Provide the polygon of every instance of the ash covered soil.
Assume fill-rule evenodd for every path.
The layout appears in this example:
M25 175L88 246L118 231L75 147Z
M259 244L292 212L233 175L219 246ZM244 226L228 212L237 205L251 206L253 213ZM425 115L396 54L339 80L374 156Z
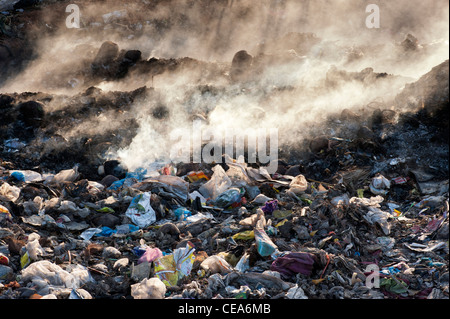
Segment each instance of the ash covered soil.
M61 299L145 299L152 298L221 299L448 299L448 228L449 56L429 62L449 42L425 42L406 31L397 42L389 38L384 44L352 45L310 32L284 32L282 27L262 43L250 37L239 38L239 31L225 28L229 19L241 23L257 15L250 5L234 11L229 1L190 2L138 1L125 6L101 0L97 6L85 1L76 1L83 13L79 29L65 27L67 1L19 1L14 9L0 1L0 34L0 299L56 298ZM210 128L278 128L278 170L270 175L264 168L268 163L228 163L223 155L216 163L172 163L166 156L174 142L167 137L174 127L191 127L195 119ZM367 283L376 274L380 286L369 288ZM402 71L424 69L419 75Z

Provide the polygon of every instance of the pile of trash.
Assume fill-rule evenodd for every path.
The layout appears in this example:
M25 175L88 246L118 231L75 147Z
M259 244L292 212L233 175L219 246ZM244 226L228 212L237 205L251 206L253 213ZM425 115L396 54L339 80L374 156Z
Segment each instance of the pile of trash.
M82 178L77 166L54 174L35 171L10 169L7 162L1 162L0 211L0 258L1 299L26 298L63 299L120 298L150 299L175 298L214 299L218 298L261 299L356 298L360 299L407 298L448 298L448 181L430 182L432 175L414 169L409 176L395 176L392 168L402 164L397 160L390 160L387 168L376 174L360 169L346 171L336 183L316 181L299 172L299 166L280 166L286 172L269 175L264 167L252 168L228 157L223 164L204 166L202 170L187 171L186 164L165 165L154 171L143 169L129 172L117 161L107 161L101 169L109 172L99 181Z
M364 112L346 109L315 126L316 133L294 145L280 145L277 172L269 173L267 167L224 155L221 162L206 164L158 162L131 170L119 158L105 160L104 154L112 147L120 148L130 144L140 127L135 118L127 116L136 101L156 101L161 90L144 86L131 90L108 91L98 88L105 81L156 76L186 69L229 81L230 85L255 79L268 62L276 66L281 56L260 55L253 57L245 51L238 51L229 65L210 63L188 58L173 59L155 58L144 60L139 50L122 50L114 41L105 41L74 68L75 80L71 82L49 74L48 83L87 87L73 95L39 92L0 93L0 299L449 299L449 261L448 80L449 60L438 65L418 80L407 85L395 98L395 105L375 102ZM348 72L332 68L327 75L327 89L347 82L357 82L366 85L393 85L397 78L368 68L358 72ZM107 113L114 122L106 132L81 135L76 130L70 140L59 133L75 128L88 119ZM102 16L101 28L109 25L138 32L120 23L123 16L119 10ZM315 45L320 41L310 34L291 34L288 42ZM223 87L211 85L195 87L193 95L212 96ZM155 121L165 119L172 110L156 103L157 107L149 110ZM236 93L243 97L254 89L250 85ZM291 52L281 58L299 60L297 53ZM207 115L192 114L208 121Z

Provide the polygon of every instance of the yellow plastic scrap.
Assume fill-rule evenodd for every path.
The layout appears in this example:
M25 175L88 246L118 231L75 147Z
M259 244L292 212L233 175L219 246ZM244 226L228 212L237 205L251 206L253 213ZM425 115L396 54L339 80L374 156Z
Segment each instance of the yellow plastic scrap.
M255 235L253 230L249 230L247 231L241 232L236 234L232 236L233 240L251 240L255 238Z
M317 285L326 280L326 278L319 278L321 279L316 279L312 280L312 283L316 285Z
M173 253L159 258L154 261L155 270L155 274L165 285L170 287L177 285L178 281L178 274L176 271L176 267L174 263Z
M204 179L208 181L210 179L203 173L205 172L200 171L198 172L190 172L187 176L190 182L193 183L201 179Z
M394 209L394 214L395 212L396 217L400 217L402 214L402 212L398 211L400 210Z
M28 253L29 252L25 252L24 256L23 254L20 260L21 266L22 269L28 266L31 262L31 260Z
M1 205L0 206L0 222L3 219L7 219L11 220L12 219L12 215L11 214L7 208Z
M364 189L358 189L357 192L358 197L360 198L364 198Z
M283 219L283 220L274 226L277 228L285 224L288 220L287 219Z
M274 218L281 219L281 218L285 218L289 216L293 213L292 210L275 210L272 214Z

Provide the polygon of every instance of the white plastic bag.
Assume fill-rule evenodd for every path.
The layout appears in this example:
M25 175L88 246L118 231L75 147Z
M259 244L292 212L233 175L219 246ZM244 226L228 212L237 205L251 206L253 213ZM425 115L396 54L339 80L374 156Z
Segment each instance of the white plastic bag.
M370 187L370 191L375 195L386 195L391 185L390 181L380 174L379 176L373 178L371 183L369 187Z
M9 185L9 184L5 182L1 187L0 185L0 200L16 202L15 201L19 198L20 194L20 190L18 187Z
M73 182L77 179L79 175L77 166L74 167L74 168L66 170L62 170L51 179L50 183L53 184L59 185L65 182Z
M249 261L249 257L250 257L248 253L245 253L241 258L237 264L236 263L235 269L239 272L243 273L249 269L250 268Z
M28 182L40 182L44 180L41 174L30 170L14 170L9 172L11 173L9 174L17 173L23 176L23 181Z
M300 194L304 193L307 189L308 183L306 179L302 174L298 175L293 179L289 185L290 187L289 191L294 193L295 194Z
M294 284L296 285L289 289L286 295L287 298L290 299L308 299L308 298L305 294L304 290L296 284Z
M210 180L199 188L199 192L206 198L210 198L214 200L222 193L232 186L232 182L224 170L220 165L216 165L213 169L214 173Z
M263 212L261 208L257 209L257 213L252 215L251 216L241 220L239 223L239 225L246 226L256 227L257 223L261 220L261 224L260 224L263 228L266 227L266 221L264 212Z
M151 197L151 192L146 192L134 197L129 207L126 212L126 216L130 218L133 223L140 228L145 228L152 224L156 221L156 214L152 207L150 203Z
M140 282L131 286L131 294L134 299L163 299L167 289L165 284L158 278L154 278L147 279L149 278L144 279Z
M219 273L224 274L228 273L232 271L232 268L227 261L223 258L217 255L212 255L214 256L210 256L203 261L200 265L200 267L206 271L210 270L211 274Z
M34 261L38 259L38 257L44 254L44 251L39 242L38 239L33 239L26 244L26 249L28 254L32 261L33 260Z
M385 235L389 235L390 233L391 226L388 222L388 218L391 217L390 213L386 212L383 211L378 208L374 207L368 207L368 211L365 216L362 217L367 220L370 224L378 224L382 229Z
M47 260L43 260L32 263L22 271L22 279L25 283L37 281L45 282L55 287L68 288L78 288L80 287L89 281L93 281L87 269L81 265L77 265L73 268L71 273L54 264Z
M23 203L24 210L25 214L30 215L34 214L38 214L43 213L44 202L42 198L39 196L37 196L33 199L35 200L29 200Z

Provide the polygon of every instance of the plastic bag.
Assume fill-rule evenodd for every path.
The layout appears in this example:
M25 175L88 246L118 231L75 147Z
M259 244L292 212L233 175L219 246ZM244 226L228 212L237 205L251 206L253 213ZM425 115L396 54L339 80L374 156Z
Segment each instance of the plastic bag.
M245 226L249 226L254 227L258 224L256 223L261 220L261 225L262 227L266 227L266 221L264 211L261 209L257 209L257 213L252 215L251 216L244 219L239 222L239 225Z
M308 299L308 298L305 294L304 290L296 284L294 284L296 285L289 289L286 295L287 298L290 299Z
M194 254L195 248L191 243L188 243L185 248L175 249L173 253L159 258L154 261L154 267L155 275L167 286L171 287L176 286L179 280L184 277L189 275L192 269L195 258Z
M350 204L354 204L359 206L372 207L380 207L380 205L378 205L384 201L384 198L381 196L376 196L374 197L368 198L364 198L352 197L349 202Z
M349 200L350 200L347 194L343 194L345 195L335 197L331 200L331 204L335 206L336 207L340 207L345 206L349 204Z
M167 289L165 284L158 278L145 278L140 282L131 286L131 294L134 299L163 299Z
M200 202L203 204L205 204L207 201L207 199L201 195L198 191L195 191L189 194L189 198L194 201L197 199L195 198L200 198Z
M147 192L134 197L130 205L125 214L129 217L134 224L141 228L145 228L152 224L156 221L156 214L151 206L150 202L151 196L151 192Z
M94 281L86 268L80 265L76 265L72 267L68 267L67 270L62 269L61 267L47 260L43 260L32 263L22 271L22 279L25 283L38 280L43 281L53 286L68 288L78 288L90 281Z
M183 207L179 207L181 208L177 208L174 212L174 214L177 219L177 220L182 221L186 220L186 218L192 215L192 212L187 209Z
M265 257L269 256L279 249L277 247L272 241L265 231L263 227L261 227L261 223L258 221L257 225L254 230L255 237L257 248L258 253L263 257Z
M219 256L215 255L214 256L210 256L203 261L200 265L200 267L206 271L208 271L208 270L213 274L217 273L224 274L228 273L232 271L232 268L228 262L223 258Z
M290 187L289 191L295 194L301 194L305 192L308 186L308 183L305 177L301 174L299 175L298 175L291 181L289 185Z
M15 186L11 186L11 185L5 182L0 188L0 200L7 201L9 201L16 202L20 195L20 190L19 188Z
M38 234L34 233L35 234L31 234L28 238L28 241L25 247L28 253L28 254L32 260L37 260L39 256L43 255L44 251L39 242L40 237Z
M235 269L239 272L245 273L243 272L247 271L250 267L249 262L249 257L250 257L248 253L245 253L241 258L237 264L236 263Z
M369 187L371 192L375 195L385 195L387 194L391 184L390 181L380 174L379 176L373 178L371 183Z
M74 168L66 170L62 170L51 179L50 184L61 184L65 182L74 182L79 176L78 170L78 166L75 166Z
M89 193L90 194L95 195L101 192L105 187L105 186L100 183L93 181L88 181L88 185L87 189Z
M81 233L79 237L86 241L90 240L93 236L102 232L102 229L100 228L88 228L82 233Z
M135 281L140 281L149 277L151 272L151 263L143 262L142 263L135 265L134 262L131 266L131 278Z
M184 202L188 199L189 191L189 183L177 176L165 175L159 175L161 176L152 177L143 181L144 185L146 184L150 184L154 187L158 187L174 197L178 198Z
M263 205L267 202L273 200L273 198L267 197L267 196L263 194L258 194L251 203L255 204L259 204Z
M227 164L229 168L226 172L227 176L232 180L233 184L242 186L251 183L251 180L247 173L247 168L245 163L236 163L232 162L228 163L227 161Z
M44 180L41 174L30 170L13 170L15 171L10 171L10 175L20 181L25 182L40 182Z
M187 174L187 177L191 183L193 183L201 179L203 179L207 181L210 179L205 175L203 171L199 171L197 172L191 172Z
M232 236L232 239L235 240L242 240L246 241L247 240L251 240L255 238L255 234L253 230L246 231L240 232Z
M8 266L9 264L9 258L2 253L0 251L0 265Z
M243 194L239 188L230 188L224 192L219 195L214 201L215 206L222 208L225 208L230 206L233 204L238 203L241 201Z
M159 258L163 256L162 251L158 248L152 248L148 247L142 256L139 258L138 263L139 264L143 263L144 262L150 263Z
M24 212L28 215L37 214L43 213L44 202L42 198L40 196L36 196L33 200L30 200L23 203Z
M261 209L264 213L271 214L276 210L278 209L278 202L277 200L273 200L273 201L266 202L264 206Z
M212 219L215 217L210 213L200 213L200 212L196 214L191 216L186 217L185 220L190 223L194 223L199 221L202 220L208 219Z
M383 211L378 208L374 207L369 207L368 210L369 210L365 216L362 217L367 220L370 224L378 224L382 229L385 235L389 235L391 226L388 222L388 218L391 217L390 213L386 212Z
M214 173L210 180L199 188L199 192L206 198L210 198L214 201L217 197L217 196L224 192L231 187L232 183L230 179L224 170L221 165L217 165L212 169Z

